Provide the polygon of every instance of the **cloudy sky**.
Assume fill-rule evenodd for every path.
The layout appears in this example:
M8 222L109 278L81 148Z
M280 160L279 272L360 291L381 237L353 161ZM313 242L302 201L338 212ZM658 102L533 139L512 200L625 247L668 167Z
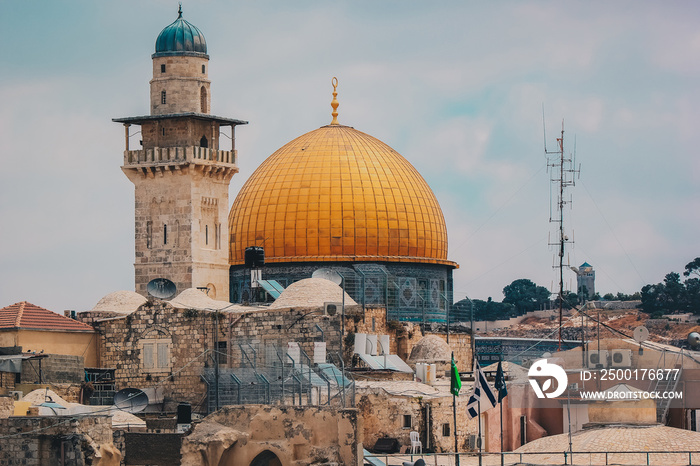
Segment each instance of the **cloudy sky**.
M697 256L700 225L700 28L700 3L688 1L494 2L453 1L239 2L184 1L184 17L204 32L211 60L212 114L251 121L236 132L241 168L231 184L230 203L253 170L276 149L297 136L330 122L331 77L339 78L340 122L380 138L404 156L423 174L441 203L448 226L451 259L461 264L455 275L455 296L502 300L502 288L516 278L528 278L545 287L556 286L553 249L549 247L550 186L543 149L543 106L548 148L553 148L564 119L567 153L574 150L582 168L565 225L576 242L568 255L573 266L588 261L597 271L597 291L634 293L647 283L656 283ZM178 17L176 1L1 1L0 24L4 39L0 52L0 306L26 300L61 313L65 309L88 310L109 291L133 288L133 186L122 173L123 128L110 118L148 114L151 57L158 32ZM566 272L567 286L576 286L573 272Z

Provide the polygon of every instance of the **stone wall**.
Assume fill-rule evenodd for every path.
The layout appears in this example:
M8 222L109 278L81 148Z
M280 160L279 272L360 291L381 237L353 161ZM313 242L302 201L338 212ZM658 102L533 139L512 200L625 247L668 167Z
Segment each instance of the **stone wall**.
M0 445L0 464L20 464L30 466L59 465L62 452L65 460L64 464L77 465L98 464L98 456L113 457L119 453L114 448L112 441L111 416L96 416L73 418L66 416L44 417L14 417L0 420L0 437L4 437ZM108 461L99 461L99 465L120 464L117 457L116 463Z
M363 441L365 448L372 449L378 439L386 437L398 439L400 445L410 445L410 431L418 431L424 448L439 452L454 452L454 422L451 396L437 397L424 397L417 394L411 396L405 395L392 395L380 389L359 389L357 405L363 420ZM461 451L467 451L468 436L478 434L478 425L476 419L468 420L466 413L468 395L457 397L458 444ZM443 435L443 424L448 424L448 436Z
M40 359L27 359L22 361L21 383L39 383L41 374L41 383L79 383L84 380L84 358L81 356L76 356L53 354L48 354Z
M210 105L210 82L208 78L208 57L186 56L162 56L153 58L153 78L150 83L151 107L151 114L157 115L190 112L208 113ZM206 108L202 109L201 102L201 87L206 89ZM166 93L166 102L162 104L161 93L164 89ZM163 64L166 70L161 72Z
M296 342L307 354L313 361L314 349L314 342L321 342L322 334L326 344L326 352L339 352L340 346L341 319L339 315L333 316L324 316L322 308L306 308L302 307L286 310L253 311L239 315L229 314L229 322L230 334L228 348L228 366L237 367L241 364L242 356L239 344L251 344L256 350L259 364L277 364L279 360L266 361L265 348L272 344L277 345L281 350L286 351L288 342ZM324 332L319 331L316 326L320 327Z
M175 283L179 291L192 287L207 286L211 289L208 296L221 300L228 300L228 260L226 244L228 225L228 188L233 171L228 171L226 176L217 176L219 165L213 164L201 169L191 164L172 170L167 169L155 175L149 170L123 169L135 187L135 291L145 296L147 283L154 278L167 278Z
M203 403L206 387L201 377L204 367L211 364L211 351L214 346L214 332L215 326L214 313L207 311L197 311L176 309L164 302L144 305L133 313L121 318L93 322L101 335L101 357L103 367L116 368L115 377L117 390L129 387L142 388L152 387L160 384L165 398L166 406L174 410L178 402L185 401L191 403L195 410ZM150 355L157 364L158 343L165 345L164 365L150 364L154 367L147 367L144 343L155 344L155 353ZM226 335L223 330L226 326L222 319L220 325L219 340L226 341Z
M381 307L367 307L363 314L360 310L357 315L347 319L346 324L346 331L348 343L346 350L346 362L352 362L353 341L352 336L356 333L363 333L390 336L390 353L399 355L403 360L407 362L413 348L424 336L435 335L447 341L447 335L444 331L424 331L420 324L408 322L387 321L385 308ZM451 333L449 337L449 345L455 355L457 366L460 371L470 371L472 363L471 336L469 333ZM441 366L440 370L444 373L445 367Z
M171 465L180 464L181 456L180 452L183 434L171 433L164 433L160 434L152 433L141 433L127 432L124 434L125 444L125 459L124 464L129 465L169 466Z

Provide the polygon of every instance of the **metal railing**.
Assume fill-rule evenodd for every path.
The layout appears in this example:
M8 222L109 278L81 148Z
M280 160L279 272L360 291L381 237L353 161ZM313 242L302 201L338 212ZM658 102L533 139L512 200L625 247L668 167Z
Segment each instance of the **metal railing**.
M568 465L579 464L602 465L641 465L645 464L650 466L693 465L700 465L700 450L686 450L678 451L657 450L653 451L607 451L573 452L566 451L552 452L495 452L491 453L481 452L448 453L400 454L364 454L364 459L374 458L383 461L383 465L402 465L404 461L414 461L421 457L427 464L451 465L455 464L458 457L461 466L470 465L478 465L495 466L505 464L561 464Z

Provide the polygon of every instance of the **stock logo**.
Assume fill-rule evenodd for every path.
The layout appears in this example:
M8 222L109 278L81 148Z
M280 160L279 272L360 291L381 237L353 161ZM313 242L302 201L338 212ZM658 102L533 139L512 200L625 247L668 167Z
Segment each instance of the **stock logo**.
M531 366L528 372L529 381L538 398L554 398L562 394L565 390L567 386L568 380L566 373L562 367L556 364L548 363L546 359L540 359ZM556 380L556 387L552 386L552 380ZM542 380L542 384L540 386L540 380Z

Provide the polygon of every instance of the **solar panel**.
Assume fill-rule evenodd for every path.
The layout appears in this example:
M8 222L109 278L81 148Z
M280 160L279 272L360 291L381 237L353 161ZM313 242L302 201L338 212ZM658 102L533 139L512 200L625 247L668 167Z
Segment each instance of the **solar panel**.
M284 287L275 280L258 280L257 283L268 293L272 296L273 299L277 299L281 294L284 290Z

